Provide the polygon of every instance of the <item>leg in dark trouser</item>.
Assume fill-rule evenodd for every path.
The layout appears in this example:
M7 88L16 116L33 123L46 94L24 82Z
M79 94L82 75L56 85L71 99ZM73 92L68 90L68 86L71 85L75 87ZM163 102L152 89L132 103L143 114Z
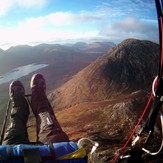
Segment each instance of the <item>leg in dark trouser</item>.
M62 130L60 125L55 116L52 108L47 98L46 93L46 85L45 80L41 74L37 74L32 77L31 82L32 95L31 102L32 110L36 118L37 128L37 138L38 142L45 144L59 142L68 142L69 140L69 139L66 133Z
M25 95L25 91L23 86L20 81L13 81L10 85L9 89L9 93L12 104L12 106L10 118L10 122L9 126L6 131L4 139L2 143L3 145L20 144L28 144L29 142L27 130L26 124L28 119L29 113L29 109L28 104L24 96Z

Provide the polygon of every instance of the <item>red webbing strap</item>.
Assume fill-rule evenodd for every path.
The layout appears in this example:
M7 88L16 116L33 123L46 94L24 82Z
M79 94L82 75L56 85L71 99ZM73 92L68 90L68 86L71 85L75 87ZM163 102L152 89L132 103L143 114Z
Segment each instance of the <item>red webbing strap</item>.
M124 145L121 149L120 151L117 155L113 161L113 163L115 163L117 161L121 154L124 150L132 138L132 137L135 133L143 118L147 110L148 109L153 97L153 93L151 93L151 94L148 101L142 114L138 121L138 122L135 127L128 139Z

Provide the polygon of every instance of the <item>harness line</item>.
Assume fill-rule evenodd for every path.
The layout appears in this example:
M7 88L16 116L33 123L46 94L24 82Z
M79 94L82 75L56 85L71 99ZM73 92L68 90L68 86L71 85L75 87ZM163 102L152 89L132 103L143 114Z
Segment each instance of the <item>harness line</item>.
M153 97L153 93L152 92L147 103L141 116L138 121L138 122L135 127L128 139L124 145L121 149L117 156L115 158L112 163L115 163L118 159L128 144L132 138L132 137L135 133L143 118L145 114L148 109Z

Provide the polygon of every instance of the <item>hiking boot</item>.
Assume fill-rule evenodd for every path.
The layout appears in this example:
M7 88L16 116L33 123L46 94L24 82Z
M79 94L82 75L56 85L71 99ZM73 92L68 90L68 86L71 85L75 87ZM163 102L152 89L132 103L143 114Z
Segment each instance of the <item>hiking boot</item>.
M48 109L49 107L49 103L47 99L46 92L46 85L44 77L40 74L36 74L32 76L30 85L31 87L32 94L31 101L32 110L35 116L37 117L40 112L42 112L47 111L47 107ZM49 112L49 110L52 111L49 108L48 110Z
M32 93L36 93L41 95L45 95L46 93L46 83L44 77L40 74L36 74L32 76L30 85L31 87Z
M10 117L10 124L6 131L5 137L3 141L3 144L28 144L29 142L27 130L27 126L26 126L29 114L29 107L24 95L25 95L25 90L21 82L17 80L11 83L9 87L9 94L12 105L12 107Z
M31 103L31 107L34 114L36 118L36 123L37 137L37 141L44 144L59 142L61 142L65 141L65 142L69 141L69 139L67 135L63 132L60 125L55 116L52 108L47 98L46 93L46 83L44 77L40 74L34 74L31 80L31 88L32 92Z

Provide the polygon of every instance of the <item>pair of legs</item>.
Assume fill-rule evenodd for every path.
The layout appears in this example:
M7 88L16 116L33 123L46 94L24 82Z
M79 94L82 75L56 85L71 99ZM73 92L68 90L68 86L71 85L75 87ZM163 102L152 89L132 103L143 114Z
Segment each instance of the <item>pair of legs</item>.
M46 93L46 85L45 80L41 74L34 74L31 80L31 89L32 93L31 100L31 107L36 119L37 142L38 143L46 144L50 143L63 142L67 142L70 140L69 139L66 133L62 130L60 125L55 116L52 108L47 98ZM29 114L29 107L28 103L25 98L25 91L23 86L21 82L17 80L18 81L13 81L10 85L9 89L9 93L12 104L12 106L10 118L10 123L6 131L4 139L2 144L4 145L19 144L30 144L28 137L27 128L27 126L26 126Z

